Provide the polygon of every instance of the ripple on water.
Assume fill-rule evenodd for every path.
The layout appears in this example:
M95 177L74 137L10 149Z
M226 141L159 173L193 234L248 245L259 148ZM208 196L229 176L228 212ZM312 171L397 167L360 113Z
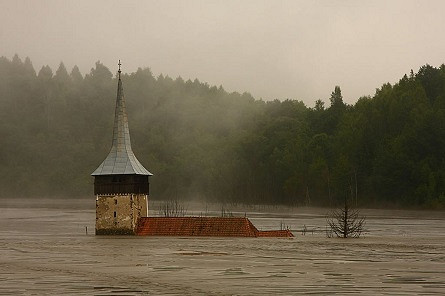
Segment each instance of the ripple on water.
M224 271L220 273L220 275L227 276L244 275L250 274L248 273L241 268L240 267L237 267L233 268L228 268L224 270Z

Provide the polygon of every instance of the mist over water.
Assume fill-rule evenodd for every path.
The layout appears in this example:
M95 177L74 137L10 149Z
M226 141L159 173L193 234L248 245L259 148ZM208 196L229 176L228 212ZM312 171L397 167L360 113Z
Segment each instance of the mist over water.
M362 210L367 219L365 235L359 239L326 238L326 209L278 206L243 206L238 204L331 205L349 197L361 206L445 209L445 66L444 62L445 40L438 32L443 32L445 2L437 0L349 1L143 1L0 1L0 295L293 295L298 294L445 295L445 212L415 211ZM124 62L122 73L134 151L143 165L155 174L149 194L158 199L186 201L199 196L206 201L224 201L233 205L191 203L185 207L189 215L219 216L223 210L240 217L246 215L260 231L288 227L296 238L234 238L95 236L95 199L75 199L90 194L94 183L90 174L108 153L112 132L118 60ZM150 202L150 215L158 215L159 203ZM67 199L37 199L63 196ZM34 199L10 199L15 196Z
M267 208L253 207L233 210L233 215L247 215L259 229L278 229L281 222L290 227L295 235L294 239L264 238L193 238L161 237L118 237L94 236L94 199L87 200L3 200L0 235L0 295L52 294L133 295L245 295L337 294L358 293L365 295L426 295L443 295L445 287L445 219L441 212L391 211L365 210L368 232L361 239L327 239L323 231L325 227L324 209L297 208ZM198 214L204 210L205 205L188 206L188 214ZM218 215L218 205L209 206L208 215ZM151 215L157 215L156 205L151 204ZM303 237L301 230L305 224L309 231Z

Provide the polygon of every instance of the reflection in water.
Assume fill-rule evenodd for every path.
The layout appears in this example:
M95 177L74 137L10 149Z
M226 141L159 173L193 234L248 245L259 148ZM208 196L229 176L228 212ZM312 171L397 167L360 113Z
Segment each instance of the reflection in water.
M355 293L371 295L387 294L414 295L422 294L443 295L445 290L445 215L436 212L433 217L423 212L390 212L366 211L369 233L359 239L326 239L323 230L325 226L324 210L299 208L289 209L285 212L251 212L247 214L255 225L264 230L277 228L283 221L294 231L295 239L272 238L202 238L144 237L94 237L94 201L45 201L40 204L21 200L9 201L1 208L0 225L0 295L41 294L142 295L224 295L229 294L250 295L254 294L267 295ZM315 231L301 235L303 225ZM89 235L84 234L87 225Z

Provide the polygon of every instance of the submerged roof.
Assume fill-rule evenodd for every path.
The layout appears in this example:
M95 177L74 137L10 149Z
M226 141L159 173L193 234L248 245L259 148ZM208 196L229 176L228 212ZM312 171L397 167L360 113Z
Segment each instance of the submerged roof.
M143 166L137 159L132 151L127 117L124 98L122 83L120 76L121 71L119 62L117 98L116 103L114 124L112 146L108 155L98 168L92 173L92 176L105 175L131 174L152 176L152 174L147 170Z
M138 220L138 226L136 232L137 235L145 236L202 236L225 237L295 237L290 230L260 231L254 226L248 218L238 217L143 217Z
M258 231L254 225L246 218L238 217L142 217L138 222L137 235L166 236L214 236L237 237L257 237Z

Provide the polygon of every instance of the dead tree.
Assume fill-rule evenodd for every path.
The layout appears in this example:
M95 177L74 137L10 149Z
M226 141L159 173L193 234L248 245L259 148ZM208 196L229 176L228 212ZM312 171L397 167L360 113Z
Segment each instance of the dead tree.
M221 211L221 217L234 217L232 212L228 210L225 209L224 206L222 206Z
M362 234L364 230L365 222L366 218L360 215L359 209L352 209L348 207L347 197L345 199L344 207L333 211L327 215L326 219L328 226L325 234L329 237L336 235L337 237L346 238L350 237L357 238Z
M166 201L161 204L159 208L159 213L161 216L168 217L182 217L186 216L187 211L181 203L177 200L169 200L171 201Z

